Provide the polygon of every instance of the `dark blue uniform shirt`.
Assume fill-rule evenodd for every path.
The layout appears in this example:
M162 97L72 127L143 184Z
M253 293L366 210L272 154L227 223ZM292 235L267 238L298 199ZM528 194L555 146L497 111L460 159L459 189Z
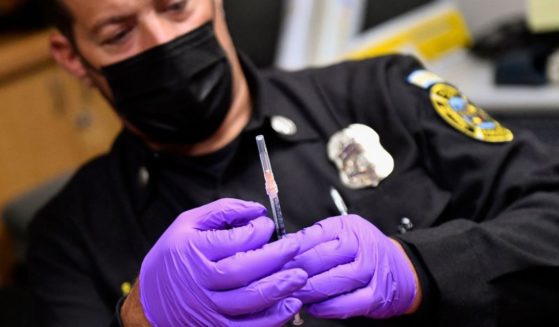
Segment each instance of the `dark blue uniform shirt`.
M179 213L225 196L268 203L254 137L258 134L265 135L289 233L339 213L328 192L331 186L339 190L352 213L360 215L402 242L418 267L426 294L425 305L418 316L377 322L365 319L352 319L345 321L313 321L307 316L307 326L393 326L418 325L441 326L538 326L551 321L559 323L555 313L559 300L559 158L530 135L516 133L512 142L490 143L474 139L455 129L435 111L429 89L408 83L407 77L421 66L411 57L387 56L359 62L347 62L329 67L288 73L279 71L259 72L245 62L254 108L253 119L239 138L224 149L206 156L193 158L153 152L128 132L121 133L108 154L94 160L80 169L69 184L39 215L32 225L29 264L37 318L47 326L101 326L110 324L116 302L123 296L123 283L132 283L138 275L142 259L165 229ZM326 145L332 134L354 123L369 125L379 134L381 144L395 160L394 171L376 187L350 189L341 182L338 169L327 157ZM298 129L294 135L279 134L271 127L270 118L279 115L292 120ZM411 220L414 228L403 234L399 234L403 216Z

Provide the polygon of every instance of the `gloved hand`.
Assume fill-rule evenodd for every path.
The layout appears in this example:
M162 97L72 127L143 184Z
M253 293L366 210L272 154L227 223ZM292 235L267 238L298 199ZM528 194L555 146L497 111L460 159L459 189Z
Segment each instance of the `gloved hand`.
M298 246L295 240L284 239L266 245L274 230L273 221L265 216L265 208L257 203L231 199L223 199L182 213L164 233L144 259L139 276L141 302L146 317L152 326L279 326L290 320L302 307L300 300L289 297L306 283L307 275L302 269L279 270L297 254Z
M386 236L371 223L356 215L349 215L329 218L288 237L295 239L300 243L300 254L284 267L287 269L302 268L310 275L307 284L293 295L309 305L306 310L311 314L323 318L345 318L359 316L382 319L404 314L411 306L416 296L417 281L414 268L400 245Z

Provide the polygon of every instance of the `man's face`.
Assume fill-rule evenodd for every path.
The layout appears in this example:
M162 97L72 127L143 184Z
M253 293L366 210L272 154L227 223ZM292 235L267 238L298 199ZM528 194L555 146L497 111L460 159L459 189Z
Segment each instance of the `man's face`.
M59 33L52 34L50 42L51 51L55 60L69 72L87 84L95 86L111 103L114 98L106 79L99 69L134 56L156 46L167 43L197 28L212 20L216 38L228 59L232 74L232 86L231 105L227 114L217 131L205 140L187 147L181 146L178 151L192 155L206 154L221 148L230 142L244 127L250 118L251 111L248 87L234 46L227 29L221 0L63 0L74 19L73 32L75 44ZM173 144L162 144L140 130L128 120L121 116L122 121L126 127L156 149L173 147Z
M76 47L81 55L93 66L98 68L118 62L161 44L171 41L177 37L193 30L211 20L215 20L216 32L218 38L228 55L234 52L221 15L216 15L216 6L221 6L220 2L212 0L63 0L75 19L74 31ZM88 75L101 92L110 98L111 93L106 81L102 76L90 71Z

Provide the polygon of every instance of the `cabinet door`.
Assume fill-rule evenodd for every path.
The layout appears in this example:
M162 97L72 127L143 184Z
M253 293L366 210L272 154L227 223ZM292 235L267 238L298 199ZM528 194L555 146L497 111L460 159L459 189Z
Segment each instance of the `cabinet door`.
M0 83L0 206L10 199L59 174L73 170L89 159L107 150L120 127L118 119L96 92L82 85L53 64L49 64L30 72Z

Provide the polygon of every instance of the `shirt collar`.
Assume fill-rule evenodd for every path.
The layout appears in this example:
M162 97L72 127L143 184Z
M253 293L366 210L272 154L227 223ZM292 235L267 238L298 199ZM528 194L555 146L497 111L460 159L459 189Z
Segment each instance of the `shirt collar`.
M252 116L250 122L245 128L245 132L253 132L259 130L270 130L283 140L294 142L299 142L317 139L319 136L309 123L308 119L303 114L303 110L298 110L297 105L297 94L290 95L290 92L284 92L271 82L270 75L276 74L282 74L282 72L274 71L263 72L257 69L247 57L243 53L239 53L239 57L244 74L248 83L252 104ZM276 116L284 117L293 122L297 129L296 133L289 135L283 134L274 130L271 125L271 121Z

